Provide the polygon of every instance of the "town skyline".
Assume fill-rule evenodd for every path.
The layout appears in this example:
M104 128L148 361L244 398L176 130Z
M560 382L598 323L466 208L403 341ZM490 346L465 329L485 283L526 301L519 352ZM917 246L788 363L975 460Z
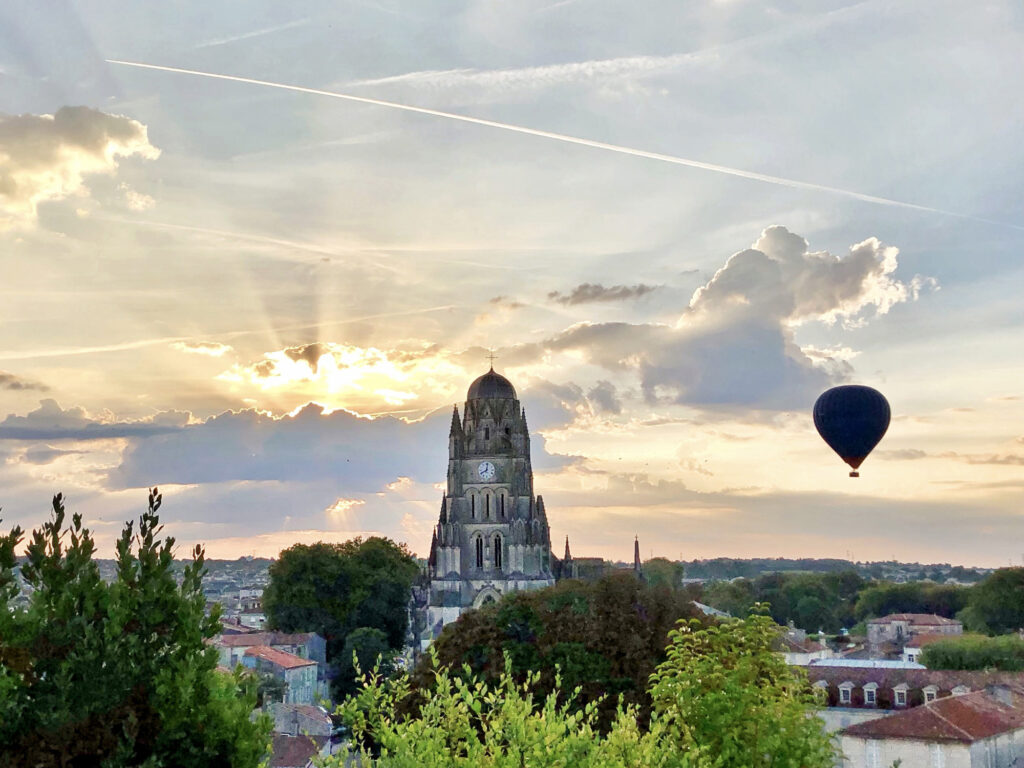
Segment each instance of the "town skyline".
M294 543L384 534L426 556L445 478L450 410L491 362L518 390L532 435L536 492L545 498L555 553L568 533L575 553L624 561L639 534L644 558L808 557L935 562L990 567L1022 562L1024 531L1019 503L1024 477L1024 324L1017 287L1024 284L1022 103L1008 85L1024 39L1020 10L1008 1L967 8L952 4L715 2L681 9L665 1L640 18L614 4L573 0L500 7L438 3L413 11L394 4L255 3L246 16L186 3L186 11L89 3L0 11L0 244L0 507L5 526L38 527L58 490L85 516L107 558L123 521L140 513L151 485L165 493L164 523L184 551L202 541L210 557L269 556ZM839 382L871 385L886 394L894 415L888 433L855 480L814 431L810 411L818 394ZM249 80L244 82L127 66L118 60Z

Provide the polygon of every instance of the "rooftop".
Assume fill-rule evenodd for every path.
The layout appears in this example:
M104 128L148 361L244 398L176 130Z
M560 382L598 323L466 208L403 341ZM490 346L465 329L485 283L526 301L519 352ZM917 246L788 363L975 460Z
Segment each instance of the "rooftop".
M934 614L912 613L897 613L874 619L869 620L867 624L874 624L898 622L906 622L913 626L944 626L961 625L959 621L939 616Z
M1005 687L1000 691L989 689L963 695L938 699L928 704L889 716L850 726L842 731L842 735L870 739L885 739L889 738L934 741L954 741L968 743L1024 728L1024 688Z
M287 633L271 631L273 632L261 632L230 634L223 634L214 639L214 644L224 647L241 647L287 645L304 645L315 636L315 633Z
M286 669L298 668L305 666L316 665L317 662L300 657L290 653L266 646L256 646L246 650L244 656L259 658Z
M514 387L506 378L494 372L493 367L491 370L479 377L470 385L467 395L467 400L472 400L485 398L490 399L516 399L516 393Z

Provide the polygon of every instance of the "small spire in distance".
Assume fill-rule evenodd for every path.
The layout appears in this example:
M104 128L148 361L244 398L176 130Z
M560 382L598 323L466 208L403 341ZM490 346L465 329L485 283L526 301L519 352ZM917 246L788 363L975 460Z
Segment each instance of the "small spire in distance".
M565 542L565 548L564 561L570 561L571 559L570 547L569 542L569 538L567 534Z
M639 550L638 536L635 536L634 549L634 571L639 572L641 571L640 548Z

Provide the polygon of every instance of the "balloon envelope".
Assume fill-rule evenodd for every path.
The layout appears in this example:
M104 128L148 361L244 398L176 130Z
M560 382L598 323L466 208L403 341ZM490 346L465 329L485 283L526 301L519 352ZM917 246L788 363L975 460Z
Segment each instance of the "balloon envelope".
M890 422L890 407L884 396L873 388L859 385L843 385L828 390L819 397L814 406L813 417L816 428L823 439L846 463L856 470L885 434Z

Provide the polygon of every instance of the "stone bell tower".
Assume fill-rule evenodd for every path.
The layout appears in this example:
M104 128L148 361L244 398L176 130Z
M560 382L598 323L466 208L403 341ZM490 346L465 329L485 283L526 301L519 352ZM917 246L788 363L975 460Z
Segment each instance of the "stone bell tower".
M541 588L553 584L549 530L542 497L534 496L529 437L525 413L510 382L492 369L470 384L462 415L454 408L448 443L447 487L441 503L439 521L433 533L428 563L429 587L427 627L420 644L425 648L447 623L454 621L463 611L496 600L510 591Z

